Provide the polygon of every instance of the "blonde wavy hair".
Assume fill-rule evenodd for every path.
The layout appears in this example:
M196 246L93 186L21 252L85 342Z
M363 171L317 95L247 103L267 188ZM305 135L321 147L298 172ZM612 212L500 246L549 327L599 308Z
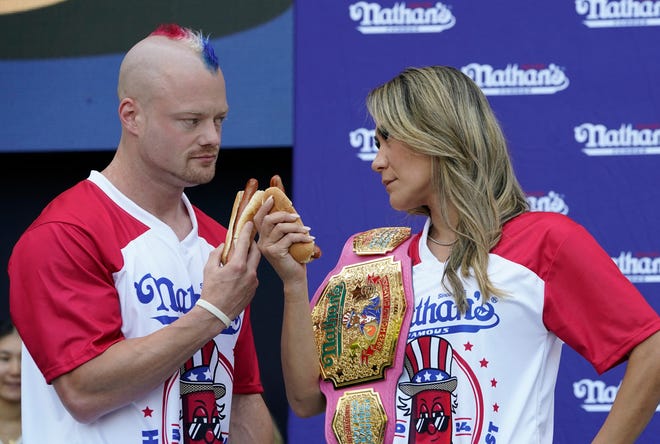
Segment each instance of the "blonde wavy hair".
M391 80L371 91L367 97L367 109L378 126L378 131L405 143L414 151L433 157L431 179L439 194L441 212L444 222L457 234L457 240L448 259L441 282L447 282L460 312L465 313L468 307L464 286L459 274L466 278L473 274L486 302L493 295L504 296L504 292L493 285L487 274L489 252L500 240L503 223L528 210L526 197L514 173L505 139L499 124L487 100L477 85L466 75L454 68L445 66L432 66L420 68L408 68ZM458 218L455 226L450 225L448 212L449 204L455 207ZM408 210L412 214L431 215L428 206Z

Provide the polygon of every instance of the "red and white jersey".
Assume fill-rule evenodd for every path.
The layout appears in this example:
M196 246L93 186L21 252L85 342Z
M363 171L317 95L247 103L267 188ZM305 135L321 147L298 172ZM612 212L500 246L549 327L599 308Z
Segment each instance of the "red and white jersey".
M560 358L561 346L565 342L588 360L598 372L603 372L623 361L633 347L660 329L660 318L585 229L564 216L556 213L532 213L522 214L505 224L501 240L490 253L488 275L495 287L506 292L506 296L492 298L485 303L474 278L463 279L469 308L463 316L458 312L453 299L440 282L445 265L432 255L426 244L429 221L413 243L410 252L413 263L414 307L406 349L404 368L397 387L397 418L395 443L425 443L446 444L501 443L552 444L554 392Z
M194 227L183 241L165 224L127 198L98 172L92 172L88 179L67 190L49 204L16 244L9 263L11 313L25 344L22 375L23 437L24 443L183 443L186 430L182 429L182 403L206 402L204 411L216 413L216 418L198 418L198 425L216 419L220 425L211 430L192 430L198 434L206 431L215 435L218 442L225 442L228 436L232 393L258 393L262 391L248 309L225 330L195 355L163 384L148 394L90 424L79 423L67 413L51 384L52 380L101 354L113 344L126 338L142 337L165 327L190 310L201 294L203 269L211 250L224 241L226 230L183 198Z

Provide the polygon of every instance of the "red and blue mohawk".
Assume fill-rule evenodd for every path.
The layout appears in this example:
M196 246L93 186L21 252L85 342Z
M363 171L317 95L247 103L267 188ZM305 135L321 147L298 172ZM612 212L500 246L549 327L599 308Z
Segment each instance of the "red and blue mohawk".
M208 69L215 73L219 68L218 59L209 41L209 37L204 37L201 32L195 31L181 26L177 24L161 24L149 36L163 36L175 40L180 40L188 44L194 50L201 55Z

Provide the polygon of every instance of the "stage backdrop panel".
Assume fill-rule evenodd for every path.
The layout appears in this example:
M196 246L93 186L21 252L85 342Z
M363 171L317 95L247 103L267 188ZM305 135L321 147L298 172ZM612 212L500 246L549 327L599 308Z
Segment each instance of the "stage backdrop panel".
M118 121L116 88L119 66L124 53L136 42L150 33L158 24L175 22L202 31L211 38L226 79L230 112L223 130L223 148L275 147L292 146L292 102L293 30L291 0L254 0L239 2L220 0L187 1L181 0L115 0L108 2L81 0L5 0L0 3L0 86L0 121L0 152L94 150L114 149L118 143L120 128Z
M386 225L412 224L417 229L421 221L391 210L379 177L369 169L375 153L373 122L369 121L363 100L370 89L390 79L407 66L452 65L472 77L487 95L505 131L518 174L533 211L550 211L566 214L589 229L628 278L635 284L655 309L660 311L660 242L657 233L660 216L657 174L660 164L660 1L588 0L537 3L519 0L499 2L444 0L440 2L370 1L302 1L295 4L294 194L296 207L311 228L325 255L309 265L311 288L315 289L335 263L345 238L356 231ZM606 416L621 381L625 364L599 376L589 364L566 346L556 389L555 442L562 444L589 442ZM290 415L289 443L323 443L322 416L304 420ZM656 444L660 435L660 413L656 415L638 443ZM471 442L472 438L454 437L454 444Z

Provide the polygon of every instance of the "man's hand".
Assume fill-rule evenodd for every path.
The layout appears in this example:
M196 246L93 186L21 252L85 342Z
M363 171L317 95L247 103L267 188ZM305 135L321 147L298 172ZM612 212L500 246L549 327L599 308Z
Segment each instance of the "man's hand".
M212 251L204 269L204 277L201 297L218 308L233 320L240 314L251 301L254 296L258 285L257 270L261 255L256 243L250 240L253 223L248 221L241 231L231 258L224 267L220 265L220 258L224 244Z

